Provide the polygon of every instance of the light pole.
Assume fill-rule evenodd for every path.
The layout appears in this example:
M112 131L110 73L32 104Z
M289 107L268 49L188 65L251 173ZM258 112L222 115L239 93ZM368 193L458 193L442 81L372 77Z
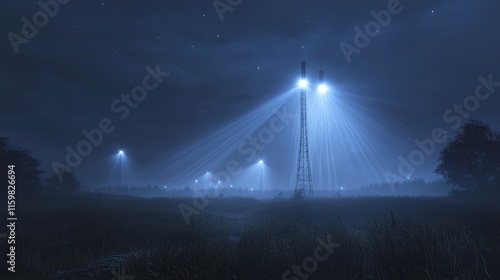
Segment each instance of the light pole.
M123 150L119 150L118 154L119 158L119 164L118 181L118 187L120 188L122 187L123 173L123 158L124 154Z
M209 181L210 171L208 170L206 174L206 182L205 189L209 189Z
M264 191L264 187L263 174L264 163L262 159L260 161L259 159L260 171L259 185L258 189L261 189L259 190Z
M301 78L298 83L298 86L300 90L300 122L299 145L299 151L298 155L296 184L295 191L307 192L311 197L313 194L313 188L311 166L310 162L308 138L307 101L307 97L306 93L309 88L309 84L306 75L306 63L304 60L301 64ZM328 87L324 82L324 71L321 69L319 73L319 83L317 87L317 92L320 94L325 94L329 91Z
M298 84L300 91L300 121L299 144L299 148L297 166L297 176L296 183L295 192L304 192L308 191L312 195L313 190L311 170L310 160L309 153L308 136L307 117L307 98L306 93L309 84L306 78L306 63L304 60L301 64L301 79Z

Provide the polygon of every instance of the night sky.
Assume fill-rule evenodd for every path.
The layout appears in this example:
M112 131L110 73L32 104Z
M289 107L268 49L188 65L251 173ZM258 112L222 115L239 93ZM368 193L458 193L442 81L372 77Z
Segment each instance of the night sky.
M10 137L14 145L31 150L34 156L40 159L46 176L54 174L50 163L57 161L64 164L67 146L75 147L84 138L81 131L97 128L103 118L111 119L115 128L74 171L86 187L106 185L110 173L102 172L120 148L125 149L138 175L136 184L157 183L141 177L145 170L156 167L166 161L173 153L254 109L295 84L299 75L301 60L307 60L311 77L322 65L326 80L336 88L365 97L371 110L395 124L385 127L397 136L399 141L408 143L406 150L397 150L395 154L409 154L413 139L429 138L434 128L441 127L453 136L456 119L445 120L443 114L473 94L480 83L479 76L500 82L499 1L489 0L468 1L464 0L420 1L373 1L221 1L217 7L232 9L220 14L211 1L134 1L130 0L96 1L70 1L65 4L58 3L59 9L35 35L13 47L11 31L20 39L23 16L33 23L33 15L42 9L36 1L11 1L1 10L0 77L0 136ZM142 85L148 67L169 73L123 121L118 117L122 114L111 111L111 104L136 86ZM350 56L350 64L339 46L343 42L355 47L356 26L362 29L374 18L370 11L388 10L388 3L399 10L365 47ZM466 118L479 119L499 129L500 86ZM417 170L415 176L432 179L438 152Z

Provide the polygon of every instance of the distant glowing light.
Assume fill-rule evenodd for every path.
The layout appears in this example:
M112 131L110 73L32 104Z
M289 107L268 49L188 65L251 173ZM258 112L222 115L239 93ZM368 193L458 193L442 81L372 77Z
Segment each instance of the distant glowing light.
M329 90L328 86L324 84L322 84L318 86L318 92L321 94L326 94Z
M307 88L309 83L308 82L307 80L303 79L301 79L298 83L298 85L299 87L305 89L303 88Z
M222 181L218 181L218 184L222 183L220 182Z
M339 189L343 190L345 188L342 187Z
M233 185L230 185L230 188L233 188Z
M125 154L124 153L123 150L120 150L118 154L121 155Z
M195 180L195 183L198 183L198 180Z
M263 160L261 160L260 159L259 164L263 164Z

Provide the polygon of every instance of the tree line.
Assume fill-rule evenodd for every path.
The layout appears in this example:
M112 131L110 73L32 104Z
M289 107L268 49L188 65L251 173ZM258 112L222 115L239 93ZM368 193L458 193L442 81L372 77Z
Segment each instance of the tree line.
M455 193L475 195L480 194L485 195L500 194L500 133L491 129L487 124L477 120L471 120L462 126L455 137L441 150L435 173L443 177L449 185L456 187ZM42 183L42 173L39 160L33 157L30 151L12 146L8 138L0 137L0 168L4 168L7 175L7 165L15 165L16 175L16 193L21 195L32 196L40 194L42 191L62 193L72 193L80 190L80 184L76 176L71 172L65 172L60 181L55 174Z
M10 144L10 139L5 137L0 137L0 169L4 169L6 178L7 176L7 166L14 165L15 175L15 187L16 195L26 197L30 197L39 195L43 192L53 192L66 193L80 191L80 184L76 176L72 173L64 172L61 182L56 175L51 176L43 182L42 177L43 172L40 168L40 161L34 157L30 151L21 148L15 147Z

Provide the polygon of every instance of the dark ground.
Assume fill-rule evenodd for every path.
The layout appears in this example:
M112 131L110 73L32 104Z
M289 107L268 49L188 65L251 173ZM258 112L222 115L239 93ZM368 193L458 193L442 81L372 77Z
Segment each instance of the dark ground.
M69 198L60 197L28 202L19 201L17 207L18 212L16 273L6 273L6 263L2 261L2 279L102 279L113 280L148 279L410 279L464 280L469 279L500 279L500 209L497 203L467 202L444 198L392 197L320 199L300 201L278 199L263 201L246 198L208 198L208 207L201 207L188 226L179 210L180 203L193 207L193 199L146 199L96 194L83 194ZM329 240L336 244L330 252L320 245ZM315 252L319 245L319 256L327 255L326 260L318 261ZM292 266L299 266L300 271L294 275ZM6 252L6 243L2 241L2 252Z

